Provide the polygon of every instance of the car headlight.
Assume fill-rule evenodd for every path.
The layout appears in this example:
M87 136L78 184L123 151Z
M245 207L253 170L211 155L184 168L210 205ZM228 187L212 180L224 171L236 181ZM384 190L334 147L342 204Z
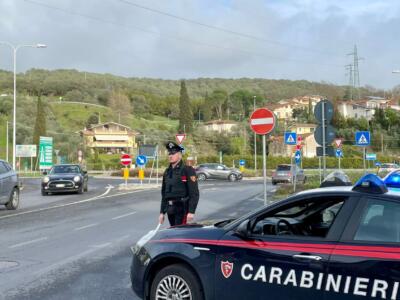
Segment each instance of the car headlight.
M79 182L81 180L80 176L76 176L73 178L74 182Z
M51 179L47 176L43 178L43 183L48 183L50 180Z

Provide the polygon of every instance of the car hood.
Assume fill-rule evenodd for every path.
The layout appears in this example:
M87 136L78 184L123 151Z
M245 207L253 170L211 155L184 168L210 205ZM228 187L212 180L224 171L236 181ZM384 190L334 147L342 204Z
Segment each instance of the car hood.
M49 180L71 180L76 176L82 176L79 174L69 173L71 174L52 174L47 176L51 179Z

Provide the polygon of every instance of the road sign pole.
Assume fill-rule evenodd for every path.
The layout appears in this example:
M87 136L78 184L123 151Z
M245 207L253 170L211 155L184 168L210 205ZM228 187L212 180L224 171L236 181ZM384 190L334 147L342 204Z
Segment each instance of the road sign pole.
M319 171L320 185L322 182L322 178L321 174L322 176L321 169L321 158L319 155L318 159L319 157Z
M158 185L159 181L158 174L159 176L158 171L159 164L158 151L158 144L156 147L156 184Z
M322 105L322 129L323 147L323 177L325 180L326 172L326 141L325 132L326 128L325 119L325 100L323 100Z
M293 179L293 189L294 193L296 190L296 186L297 174L296 170L297 168L297 164L295 161L294 165L294 169L293 167L294 172Z
M364 173L366 173L366 147L363 147L363 163Z
M257 141L256 137L257 135L255 132L254 135L254 169L256 172L257 168L257 148L256 143L257 145ZM255 109L255 102L256 96L254 96L253 99L254 100L253 103L253 110L255 111L256 107Z
M341 157L340 156L338 157L339 161L339 171L341 168Z
M125 176L125 184L126 188L128 184L128 179L126 175ZM129 171L127 171L128 166L125 166L125 173Z
M263 136L263 142L262 140L263 146L263 168L264 186L264 205L266 205L268 204L267 197L267 183L266 166L266 138L264 134Z

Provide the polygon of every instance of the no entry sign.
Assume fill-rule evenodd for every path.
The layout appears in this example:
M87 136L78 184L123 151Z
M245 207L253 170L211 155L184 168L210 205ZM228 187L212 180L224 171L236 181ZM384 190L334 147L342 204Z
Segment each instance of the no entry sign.
M264 108L260 108L260 109L255 110L252 114L250 118L250 124L251 128L256 134L263 135L270 133L274 128L275 124L275 118L273 112L269 110Z
M128 154L123 154L121 157L121 164L125 166L127 166L131 164L132 160L131 156Z

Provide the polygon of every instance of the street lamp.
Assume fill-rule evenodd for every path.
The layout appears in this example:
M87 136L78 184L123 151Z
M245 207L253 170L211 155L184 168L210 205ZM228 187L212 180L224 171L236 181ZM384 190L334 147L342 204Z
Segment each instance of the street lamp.
M13 168L15 171L16 167L15 163L16 161L16 63L17 53L18 49L25 47L36 48L44 48L48 47L44 44L26 45L16 45L16 46L8 42L2 41L0 41L0 44L2 44L10 47L13 51L13 62L14 68L13 66L14 79L13 77L14 85L14 93L13 114Z

